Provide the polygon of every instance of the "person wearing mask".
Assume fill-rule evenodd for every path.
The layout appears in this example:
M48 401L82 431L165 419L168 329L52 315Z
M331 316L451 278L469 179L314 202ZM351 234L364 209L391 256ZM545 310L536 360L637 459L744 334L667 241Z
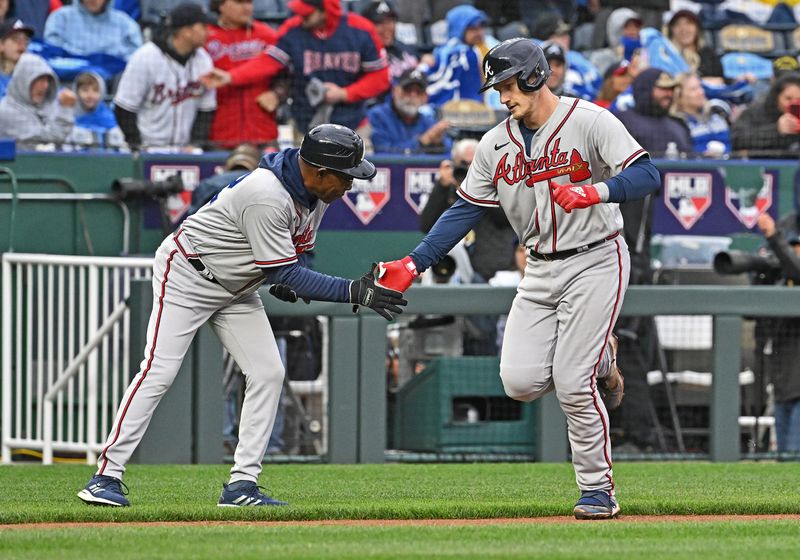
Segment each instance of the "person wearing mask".
M752 104L734 121L732 129L732 140L733 150L738 151L747 150L750 154L754 152L761 157L796 157L797 149L800 144L800 73L785 73L774 82L763 99Z
M0 102L0 129L7 135L15 139L20 147L33 149L39 144L50 143L61 144L66 140L74 125L76 97L74 93L68 89L58 90L59 85L56 75L43 58L31 53L24 53L20 58L14 71L5 96Z
M0 25L0 98L4 95L14 69L21 56L27 50L30 40L33 35L33 29L27 26L19 20L5 20Z
M640 73L633 82L634 107L615 114L633 137L643 148L652 154L665 154L670 144L674 143L678 151L684 153L693 153L693 145L688 131L684 125L670 116L669 111L674 98L674 92L677 82L668 74L657 68L648 68Z
M407 70L399 78L393 88L391 98L382 104L372 108L367 114L372 130L372 142L375 152L433 152L442 153L450 150L453 141L446 135L450 123L444 120L438 120L432 110L427 104L428 98L426 91L427 81L425 74L419 70Z

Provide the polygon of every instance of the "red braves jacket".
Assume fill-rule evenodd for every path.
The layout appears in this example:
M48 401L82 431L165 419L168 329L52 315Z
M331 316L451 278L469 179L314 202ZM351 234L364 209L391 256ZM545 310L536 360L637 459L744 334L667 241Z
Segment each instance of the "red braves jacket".
M272 77L268 76L244 85L230 85L217 90L217 107L210 134L210 140L225 148L230 148L242 142L261 144L273 141L277 138L277 127L273 113L266 112L257 104L256 99L260 94L270 89ZM209 36L205 47L211 56L215 67L228 71L260 55L268 45L274 44L277 40L277 32L268 25L255 21L250 28L236 29L226 29L216 26L209 26Z

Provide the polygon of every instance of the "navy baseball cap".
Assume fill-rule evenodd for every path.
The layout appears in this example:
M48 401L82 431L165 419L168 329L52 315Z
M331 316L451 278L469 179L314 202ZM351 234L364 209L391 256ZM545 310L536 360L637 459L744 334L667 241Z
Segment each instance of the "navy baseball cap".
M562 63L566 61L566 55L565 50L561 44L553 41L545 41L540 45L548 62L552 60L560 60Z
M168 15L165 22L166 26L172 29L177 29L199 23L212 24L216 24L217 20L200 6L196 4L188 3L177 5Z
M358 179L372 179L377 173L374 165L364 158L365 150L363 141L359 135L345 126L333 124L323 124L312 129L304 136L299 153L301 158L308 163L317 167L330 169Z
M363 10L362 15L374 23L380 23L388 19L398 20L398 15L392 3L387 0L383 0L379 1L375 1L370 4Z
M395 84L401 87L405 87L413 84L421 86L424 90L428 85L428 81L425 73L418 69L414 68L405 70L396 80Z
M12 34L16 32L21 32L26 34L30 39L35 35L34 29L24 24L21 20L17 19L18 20L6 20L0 24L0 40L4 39Z

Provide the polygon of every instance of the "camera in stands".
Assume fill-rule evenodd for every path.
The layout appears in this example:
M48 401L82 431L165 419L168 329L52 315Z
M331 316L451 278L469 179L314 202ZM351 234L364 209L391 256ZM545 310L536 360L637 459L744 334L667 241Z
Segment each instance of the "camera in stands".
M128 178L120 178L115 180L112 184L112 193L121 200L126 200L138 198L144 198L163 199L175 194L181 193L184 189L183 183L180 174L176 174L160 181L149 181L140 179Z

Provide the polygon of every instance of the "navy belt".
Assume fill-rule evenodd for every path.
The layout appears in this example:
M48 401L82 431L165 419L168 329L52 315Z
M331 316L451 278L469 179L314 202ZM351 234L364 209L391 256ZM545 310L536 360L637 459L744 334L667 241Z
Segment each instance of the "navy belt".
M535 259L545 261L562 260L587 251L618 236L620 232L616 232L610 236L582 246L570 249L547 254L540 253L533 250L529 250L529 254Z

